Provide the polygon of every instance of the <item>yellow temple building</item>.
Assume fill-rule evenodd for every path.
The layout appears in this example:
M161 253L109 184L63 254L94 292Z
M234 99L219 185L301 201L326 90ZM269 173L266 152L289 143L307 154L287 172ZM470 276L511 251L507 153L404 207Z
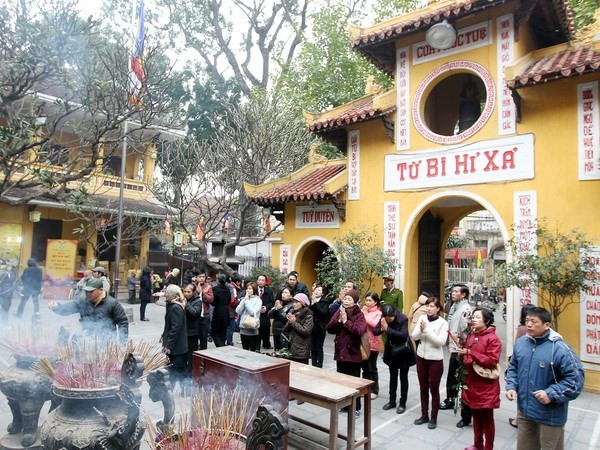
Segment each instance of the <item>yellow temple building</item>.
M592 240L600 238L600 115L598 93L600 58L600 35L591 29L577 37L567 1L464 0L429 3L427 7L367 28L351 28L351 46L396 81L387 91L369 83L367 95L350 103L319 114L307 114L309 130L339 147L346 158L330 162L313 154L308 165L284 179L260 186L246 186L247 195L257 204L272 209L285 225L282 239L273 252L274 265L283 271L298 270L302 280L311 283L316 277L314 267L323 251L348 231L363 225L368 229L379 225L381 247L396 262L396 285L404 291L405 313L422 290L443 294L445 243L459 220L474 212L486 209L497 222L505 243L518 233L524 240L537 219L563 230L580 229ZM600 296L592 293L566 309L561 318L560 332L584 362L587 388L600 391ZM508 294L507 353L511 353L521 303L538 301L532 293L514 289Z

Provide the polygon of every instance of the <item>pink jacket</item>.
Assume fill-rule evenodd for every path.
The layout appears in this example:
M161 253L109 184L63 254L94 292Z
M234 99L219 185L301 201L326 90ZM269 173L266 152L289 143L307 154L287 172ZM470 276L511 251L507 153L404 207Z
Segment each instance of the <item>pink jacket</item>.
M367 331L369 336L370 344L370 350L372 351L379 352L383 350L383 342L381 334L377 336L373 334L374 328L379 325L382 317L382 314L377 305L369 308L365 307L362 308L362 311L365 317L367 324Z

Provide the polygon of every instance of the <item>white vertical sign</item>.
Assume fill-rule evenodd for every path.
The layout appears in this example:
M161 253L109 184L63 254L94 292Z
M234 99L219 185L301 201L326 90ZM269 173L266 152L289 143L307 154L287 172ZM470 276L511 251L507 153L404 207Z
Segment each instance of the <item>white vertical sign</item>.
M291 270L291 245L287 244L280 246L280 272L287 275Z
M586 282L586 289L580 293L580 360L596 364L600 364L600 282L592 280ZM595 268L595 273L600 273L600 247L593 247L583 257L593 264Z
M537 254L537 237L536 233L537 223L537 195L536 191L522 191L514 193L514 236L516 243L516 254L513 258L518 258L523 255L530 254ZM524 288L519 290L519 295L520 307L526 304L531 303L537 305L537 294L529 288Z
M600 179L600 129L599 125L600 119L598 96L598 81L593 81L588 83L578 84L577 88L578 104L578 154L579 180L596 180Z
M349 200L360 200L360 133L357 129L348 133L348 185L349 183L348 196Z
M506 85L504 69L514 61L514 19L512 14L507 14L497 18L496 22L497 60L498 97L499 101L498 114L498 135L514 134L516 131L516 127L515 123L516 115L515 107L510 90Z
M384 218L383 222L384 226L383 247L385 252L393 263L395 270L394 275L396 275L396 271L399 266L399 201L390 201L388 202L384 202Z
M396 128L396 150L406 150L410 148L410 120L409 85L410 75L408 55L409 53L408 47L404 47L396 49L396 87L397 97Z

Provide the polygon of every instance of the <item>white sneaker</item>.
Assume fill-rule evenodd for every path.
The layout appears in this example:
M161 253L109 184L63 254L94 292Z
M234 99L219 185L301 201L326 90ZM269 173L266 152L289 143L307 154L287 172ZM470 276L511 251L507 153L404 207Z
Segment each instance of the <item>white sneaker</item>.
M371 393L370 398L372 399L376 399L378 398L378 394L374 393Z
M361 412L362 411L355 411L355 418L360 418Z

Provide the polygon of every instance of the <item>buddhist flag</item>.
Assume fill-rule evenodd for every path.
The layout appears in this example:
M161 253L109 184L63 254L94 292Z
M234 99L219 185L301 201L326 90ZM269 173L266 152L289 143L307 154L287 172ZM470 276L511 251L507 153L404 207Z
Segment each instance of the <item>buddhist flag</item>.
M165 220L164 226L165 230L165 235L166 237L170 237L171 235L171 219L167 216Z
M271 232L272 228L271 229L270 217L271 216L267 215L265 216L264 217L264 232L267 233Z
M228 210L223 217L222 220L222 229L226 231L228 231L230 226L230 216Z
M204 215L201 215L199 219L198 225L196 231L196 239L199 241L203 239L204 235L204 227L205 219Z
M481 267L482 263L482 258L481 251L482 250L478 249L477 258L477 266L478 268Z
M455 251L454 258L454 263L455 267L458 267L460 262L459 257L459 250L458 247Z
M131 58L129 77L130 81L129 94L130 103L141 106L142 98L146 85L146 76L143 63L145 32L144 27L144 0L141 0L140 5L135 32Z

